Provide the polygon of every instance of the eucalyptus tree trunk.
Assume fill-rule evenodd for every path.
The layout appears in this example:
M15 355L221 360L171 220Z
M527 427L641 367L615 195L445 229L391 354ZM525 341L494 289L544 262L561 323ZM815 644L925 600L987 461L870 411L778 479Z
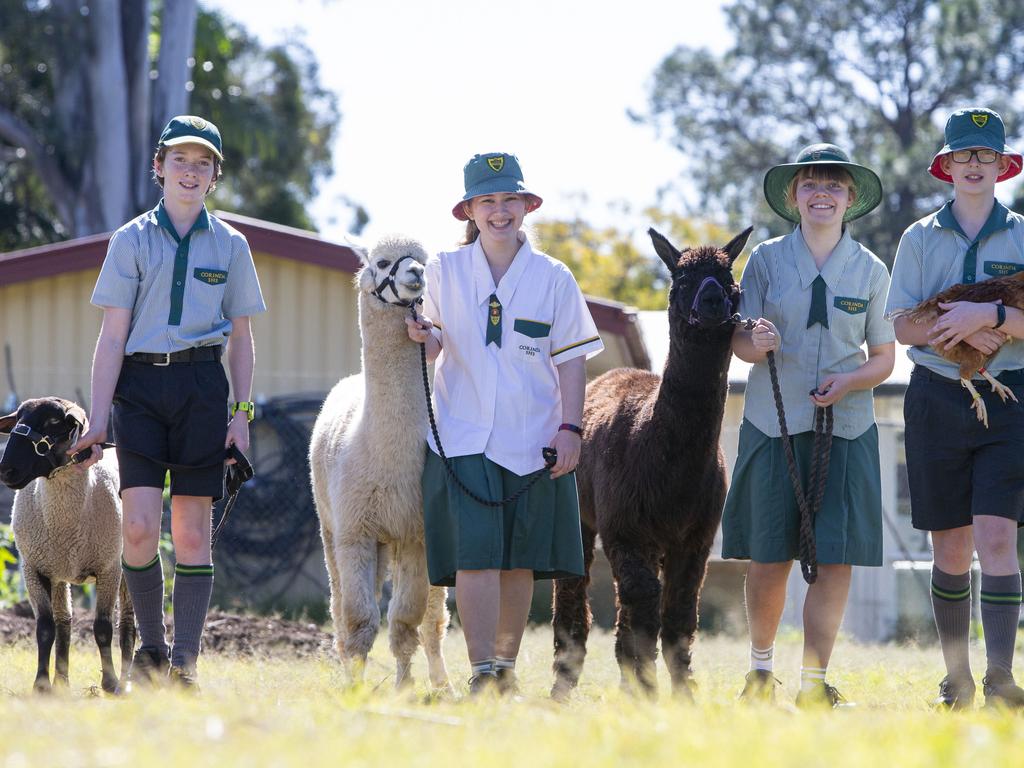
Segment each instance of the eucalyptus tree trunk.
M197 15L197 0L163 0L160 28L160 48L156 65L149 59L150 0L51 0L59 44L54 63L52 115L55 140L44 140L18 115L0 107L0 136L15 146L24 148L51 199L65 229L74 236L110 231L153 203L160 192L147 177L151 159L159 132L169 117L185 112L189 101L188 82Z

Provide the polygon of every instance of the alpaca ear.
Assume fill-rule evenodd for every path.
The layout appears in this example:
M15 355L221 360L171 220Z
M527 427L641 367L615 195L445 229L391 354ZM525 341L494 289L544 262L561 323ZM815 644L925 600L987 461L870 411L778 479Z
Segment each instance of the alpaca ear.
M675 273L678 268L678 263L681 256L680 252L662 235L653 228L649 228L648 233L651 238L657 253L662 260L668 267L671 273Z
M728 254L730 266L734 262L742 252L747 242L749 237L753 230L753 227L749 227L736 236L727 244L721 249Z
M370 249L367 243L357 236L350 234L346 234L343 239L343 243L355 253L364 266L369 263L369 253Z
M12 413L4 416L0 416L0 434L9 434L16 424L17 422L17 412Z

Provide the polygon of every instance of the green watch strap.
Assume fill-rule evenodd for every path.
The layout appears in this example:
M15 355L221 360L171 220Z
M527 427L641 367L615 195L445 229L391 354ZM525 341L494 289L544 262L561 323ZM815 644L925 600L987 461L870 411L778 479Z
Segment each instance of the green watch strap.
M231 407L231 416L233 417L240 410L246 412L248 422L252 422L255 416L255 404L250 401L246 402L235 402Z

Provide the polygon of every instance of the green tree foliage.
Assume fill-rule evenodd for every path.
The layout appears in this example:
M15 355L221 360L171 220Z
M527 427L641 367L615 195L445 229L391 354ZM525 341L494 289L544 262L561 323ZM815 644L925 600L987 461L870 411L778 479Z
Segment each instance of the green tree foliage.
M318 182L331 173L331 144L339 118L335 97L320 87L317 67L308 49L295 42L264 49L239 26L197 8L196 0L125 0L88 4L76 0L0 0L0 248L7 249L111 230L157 201L159 189L148 177L157 135L170 115L191 112L207 115L221 126L226 138L226 177L211 204L298 227L312 226L304 207L314 197Z
M979 103L993 107L1005 117L1012 137L1024 134L1023 114L1014 107L1024 76L1024 3L1001 0L733 0L724 8L736 43L724 53L680 46L663 60L655 72L648 114L638 117L666 129L676 147L691 159L690 174L701 195L702 210L727 212L732 220L751 216L775 235L790 227L767 209L761 189L764 171L774 164L790 161L799 147L819 140L837 143L880 174L886 195L878 211L852 225L854 235L891 265L902 230L948 197L950 188L925 173L931 157L941 146L943 119L954 109Z
M216 207L292 226L311 229L315 228L305 209L316 193L318 182L332 174L332 141L340 117L335 96L320 85L318 67L312 52L299 41L265 49L239 25L215 13L200 12L197 22L190 108L197 114L208 116L220 127L225 143L225 176L214 195Z
M570 267L584 293L617 301L645 310L664 309L667 305L668 271L655 254L645 231L625 231L612 226L597 228L578 217L570 221L546 219L535 222L532 226L541 249ZM680 248L708 243L722 245L730 239L720 227L651 209L644 212L654 227Z

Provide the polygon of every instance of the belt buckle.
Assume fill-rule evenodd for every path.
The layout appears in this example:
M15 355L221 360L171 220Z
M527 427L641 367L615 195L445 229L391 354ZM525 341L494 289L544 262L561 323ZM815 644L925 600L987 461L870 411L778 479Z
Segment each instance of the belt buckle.
M166 367L170 365L170 359L171 353L170 352L166 353L160 353L164 355L164 362L154 362L153 365L159 367Z

